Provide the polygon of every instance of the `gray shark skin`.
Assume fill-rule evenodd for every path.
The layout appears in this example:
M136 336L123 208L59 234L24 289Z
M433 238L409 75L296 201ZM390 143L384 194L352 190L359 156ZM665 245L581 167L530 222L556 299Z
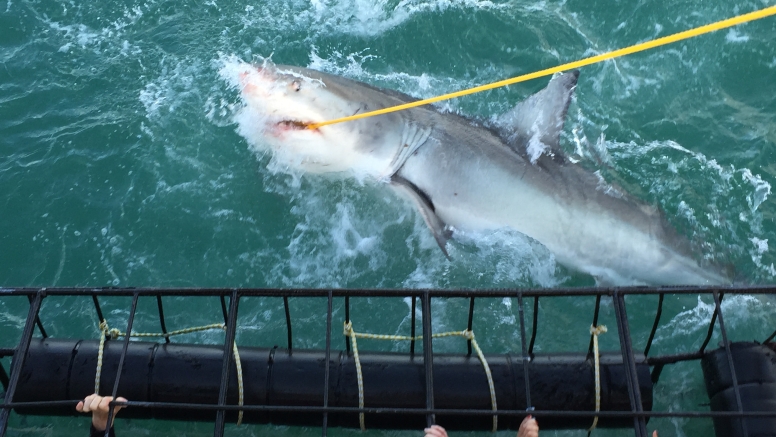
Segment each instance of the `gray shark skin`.
M517 105L489 126L428 106L307 130L304 125L417 100L404 94L306 68L268 65L258 67L245 64L238 81L247 110L263 115L256 127L257 137L288 165L313 173L348 172L355 176L384 182L412 199L446 255L446 242L456 230L488 231L509 227L545 245L562 265L592 275L600 285L715 285L731 283L724 274L698 264L688 249L689 244L668 225L657 209L602 183L599 177L568 161L558 144L567 109L580 73L570 72L553 78L546 88Z

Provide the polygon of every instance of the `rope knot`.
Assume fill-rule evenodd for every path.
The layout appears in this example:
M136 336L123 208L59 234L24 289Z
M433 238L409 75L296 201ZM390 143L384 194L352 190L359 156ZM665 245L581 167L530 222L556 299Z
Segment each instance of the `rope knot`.
M468 340L474 340L475 338L473 331L467 329L467 330L462 331L462 336Z
M590 334L593 335L597 336L608 331L606 326L604 325L595 326L591 325L590 330Z
M343 335L349 337L353 334L352 323L353 322L347 321L349 322L345 322L343 328Z

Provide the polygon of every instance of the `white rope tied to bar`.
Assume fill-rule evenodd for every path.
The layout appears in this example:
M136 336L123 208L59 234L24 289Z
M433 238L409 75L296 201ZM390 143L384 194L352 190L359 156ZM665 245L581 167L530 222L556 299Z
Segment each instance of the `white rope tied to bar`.
M110 329L105 319L98 325L101 332L95 380L95 388L94 393L99 394L103 357L104 345L106 338L115 338L128 336L127 334L114 328ZM132 333L130 337L162 337L167 338L171 336L196 332L214 329L219 329L226 330L226 325L222 323L182 329L165 333ZM244 391L242 369L238 348L235 341L233 344L233 352L237 374L238 384L238 405L243 407L244 397ZM243 416L243 411L239 409L237 423L238 427L242 422Z
M595 401L596 405L595 409L596 413L600 411L600 361L599 354L598 335L608 332L605 325L593 326L591 325L590 329L590 333L593 337L594 357L595 387ZM596 428L598 420L597 414L594 418L592 425L588 430L588 436Z
M356 339L360 338L384 340L406 341L419 340L424 337L421 335L413 337L409 336L387 335L380 334L358 333L353 330L351 321L344 323L343 333L346 337L350 337L351 341L356 369L359 395L359 408L364 409L363 379ZM487 379L491 398L492 410L497 412L497 404L495 390L491 372L488 364L475 338L474 333L470 330L454 331L436 334L432 334L432 338L439 338L455 336L459 336L471 341L473 349L475 350L479 359L483 366ZM361 430L365 432L364 413L359 413L359 421ZM498 416L494 414L492 432L497 432Z
M364 409L364 402L363 379L356 338L357 336L352 329L352 322L346 322L344 325L343 334L351 339L357 375L358 390L359 398L359 408ZM359 412L359 422L361 431L365 431L365 417L363 412Z

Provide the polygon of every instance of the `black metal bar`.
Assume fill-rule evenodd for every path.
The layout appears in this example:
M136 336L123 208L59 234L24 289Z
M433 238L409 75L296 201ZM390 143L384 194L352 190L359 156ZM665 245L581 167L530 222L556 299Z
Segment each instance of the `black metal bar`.
M657 383L665 365L663 364L658 364L656 365L655 365L653 370L650 375L652 383L655 384Z
M624 335L622 329L622 323L619 305L619 295L615 292L612 297L616 316L616 321L618 329L618 337L620 344L626 376L628 384L628 392L631 405L631 411L634 412L638 411L635 406L635 392L633 388L633 381L630 372L630 367L627 363L627 354L625 344L627 340ZM645 437L640 434L638 420L634 415L634 430L636 434L636 437ZM597 314L593 317L597 319Z
M526 347L526 336L524 311L523 298L522 293L518 292L518 309L520 321L521 335L522 365L524 372L524 377L526 406L526 411L532 411L534 408L532 404L530 393L530 382L528 365L531 360L531 358Z
M177 408L185 410L259 411L306 412L333 413L337 412L354 413L362 412L367 413L388 414L386 413L424 415L429 412L436 414L455 414L475 416L491 416L496 415L525 417L525 410L458 409L394 408L385 408L331 407L325 408L318 406L245 405L227 405L160 402L126 401L128 402L116 402L117 405L145 408ZM535 410L533 414L537 416L568 417L675 417L700 418L729 417L776 417L776 411L691 411L687 412L669 411L645 411L641 412L627 411L612 411L542 410ZM69 400L63 401L48 401L0 403L0 408L14 408L68 406L74 406L77 401Z
M40 320L39 315L35 315L35 322L43 338L47 338L48 336ZM33 299L32 295L28 295L28 300L30 304L32 303L32 299Z
M345 296L345 323L349 323L350 321L350 313L349 296ZM350 340L351 339L346 336L344 338L345 342L346 350L348 357L351 353L351 344Z
M684 361L698 360L702 358L704 354L702 352L696 351L696 352L680 354L660 356L656 357L647 357L646 360L647 364L652 365L660 365L671 364Z
M287 345L288 353L291 354L292 352L292 327L288 300L288 296L283 296L283 300L285 313L287 332Z
M98 324L103 322L105 320L99 304L98 298L96 294L93 294L92 297L95 308L98 318Z
M7 391L9 380L8 374L6 372L4 367L1 362L0 365L0 385L2 385L4 391Z
M651 348L652 342L656 333L658 327L662 312L664 297L665 296L662 292L659 296L658 307L652 329L648 338L644 353L644 357L648 356L649 351Z
M224 294L220 294L220 300L223 318L225 324L228 324L228 314L227 307Z
M159 314L161 328L163 333L166 334L167 332L165 320L164 316L163 305L162 301L161 294L157 294L157 303ZM170 340L169 336L165 336L165 342L170 344Z
M30 306L20 340L16 349L10 372L10 376L5 395L4 403L8 403L12 401L31 340L35 324L34 321L39 311L44 295L43 291L35 294L34 299L30 302ZM7 428L8 420L10 413L10 409L4 407L0 412L0 437L4 436Z
M117 398L118 389L121 375L130 339L134 318L136 312L138 300L138 295L134 294L129 316L126 331L127 335L125 336L123 348L120 357L112 394L113 401ZM109 437L110 435L111 424L114 416L114 405L111 404L109 407L107 423L110 425L105 428L104 437Z
M641 397L640 388L633 354L633 350L626 310L625 306L624 297L615 290L612 294L618 329L618 333L626 376L628 384L628 389L631 405L631 410L635 412L642 412L643 408ZM634 417L634 430L636 437L647 437L646 427L646 423L643 416L638 417Z
M434 407L433 384L433 361L432 340L431 317L431 311L430 296L428 290L422 294L423 331L424 362L425 370L426 394L426 409L431 411ZM435 415L429 412L426 416L427 428L435 423Z
M538 322L539 296L534 296L533 314L532 327L532 333L530 342L528 350L528 356L533 358L533 350L537 334Z
M763 345L764 344L768 343L776 337L776 329L770 336L763 341Z
M713 333L713 329L718 315L718 309L715 305L715 309L710 322L708 330L707 335L699 350L699 353L703 353L711 338Z
M414 355L415 351L415 347L416 325L416 302L417 300L415 295L411 296L412 301L411 308L411 335L412 339L410 343L410 355Z
M596 300L593 320L592 322L592 326L596 327L598 326L598 322L600 310L601 295L597 295ZM593 353L593 335L591 334L588 350L588 358L591 358Z
M718 315L720 329L724 345L726 351L726 355L730 371L735 396L738 409L738 412L743 412L743 404L741 399L740 388L738 383L729 342L721 310L721 304L722 296L715 290L713 293L715 304L715 311ZM745 420L740 420L742 431L742 435L747 436L749 435L746 422Z
M468 319L467 328L470 332L472 330L473 322L474 306L475 298L471 296L470 300L469 311ZM472 345L471 340L467 340L468 353L469 357L472 353Z
M137 292L140 296L153 296L163 290L165 295L194 296L214 296L229 293L230 289L218 288L118 288L114 287L94 288L65 288L59 287L45 288L14 288L0 287L0 295L24 295L33 294L44 290L47 295L74 295L107 294L115 296L130 296ZM523 297L548 296L609 296L614 289L622 295L658 295L662 293L681 295L694 295L712 292L713 288L694 286L669 287L627 287L611 288L589 287L545 289L523 289ZM435 297L514 297L515 289L453 289L451 290L428 290ZM412 295L419 296L422 290L392 289L336 289L333 297L356 296L383 297L404 297ZM721 292L730 291L743 294L776 294L776 285L750 285L742 286L714 287ZM255 288L244 288L239 290L242 297L250 296L281 297L289 294L289 289ZM310 296L327 297L327 289L293 289L294 296Z
M324 409L328 407L329 392L330 386L330 366L331 344L332 317L333 307L333 294L330 290L328 297L327 315L326 342L325 363L324 398L323 403ZM322 437L327 437L328 419L328 412L323 412Z
M231 292L229 313L226 321L227 325L224 347L224 354L218 404L220 406L225 405L232 355L232 351L235 339L239 295L236 289ZM225 422L225 410L219 410L216 416L214 433L214 437L223 437ZM225 300L222 294L222 302Z

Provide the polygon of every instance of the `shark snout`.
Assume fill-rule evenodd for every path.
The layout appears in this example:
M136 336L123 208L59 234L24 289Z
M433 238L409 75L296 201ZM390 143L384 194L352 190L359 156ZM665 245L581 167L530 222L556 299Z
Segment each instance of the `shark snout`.
M252 95L260 97L268 97L271 89L276 79L272 73L263 67L250 66L245 70L239 73L238 78L243 94L248 95Z

